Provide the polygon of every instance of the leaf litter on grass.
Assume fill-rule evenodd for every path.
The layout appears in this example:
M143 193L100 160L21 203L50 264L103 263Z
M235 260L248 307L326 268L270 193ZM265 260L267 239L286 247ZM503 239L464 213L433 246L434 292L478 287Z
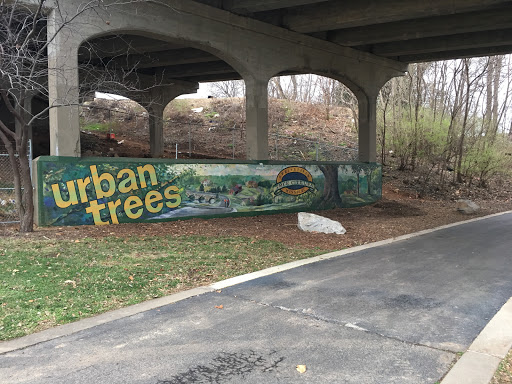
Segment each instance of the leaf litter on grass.
M7 340L104 312L187 289L258 270L290 261L314 256L323 252L317 249L295 249L275 241L238 237L218 237L214 240L204 236L154 236L141 238L135 237L107 237L100 239L84 238L79 241L15 238L1 238L0 243L0 312L0 340Z

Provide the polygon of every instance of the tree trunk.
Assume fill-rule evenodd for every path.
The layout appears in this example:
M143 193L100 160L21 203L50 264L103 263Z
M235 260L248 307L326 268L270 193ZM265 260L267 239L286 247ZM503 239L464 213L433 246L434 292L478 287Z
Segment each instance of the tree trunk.
M490 57L489 59L486 81L486 105L484 119L484 132L486 137L491 130L492 113L493 101L493 81L494 73L493 75L494 67L494 57Z
M280 81L280 77L274 77L272 80L274 86L277 94L277 98L282 99L287 99L286 95L283 89Z
M23 211L20 211L20 232L33 232L34 216L33 189L31 178L30 162L26 148L18 151L20 166L19 171L21 184L23 189L22 194L22 199Z
M338 165L319 165L319 169L321 170L325 177L324 190L321 205L320 203L321 208L325 208L342 207L342 200L339 192L338 179Z
M462 166L462 162L464 154L464 142L465 140L467 123L469 115L469 110L470 106L469 103L470 93L469 70L469 65L466 60L465 66L466 86L466 90L464 112L460 137L458 145L457 159L458 159L457 163L456 176L459 183L463 183Z
M299 100L298 99L297 97L298 95L298 89L297 80L295 75L293 75L289 78L291 79L292 87L292 92L291 99L295 101Z
M14 116L20 123L21 127L16 133L12 131L0 120L0 139L4 144L9 156L10 164L13 171L13 183L15 195L16 205L20 222L20 232L33 232L33 214L34 216L33 190L30 171L30 163L28 157L28 137L30 128L23 116L23 111L21 106L13 106L4 92L1 96L6 106ZM23 91L19 96L21 101L25 99L25 95Z

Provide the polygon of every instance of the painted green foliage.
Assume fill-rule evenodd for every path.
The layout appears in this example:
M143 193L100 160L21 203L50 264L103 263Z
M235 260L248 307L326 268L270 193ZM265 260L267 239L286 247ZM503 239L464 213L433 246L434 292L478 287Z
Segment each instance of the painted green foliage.
M376 164L348 163L341 164L329 163L329 168L319 164L264 164L252 162L242 163L186 163L161 160L122 159L77 159L50 157L42 157L37 160L38 218L39 225L57 225L112 224L134 222L162 221L185 217L251 214L306 210L330 207L325 201L326 178L323 171L337 167L337 182L341 205L347 207L367 204L378 200L381 195L381 167ZM336 171L328 180L331 186L336 182ZM337 189L327 186L329 191Z

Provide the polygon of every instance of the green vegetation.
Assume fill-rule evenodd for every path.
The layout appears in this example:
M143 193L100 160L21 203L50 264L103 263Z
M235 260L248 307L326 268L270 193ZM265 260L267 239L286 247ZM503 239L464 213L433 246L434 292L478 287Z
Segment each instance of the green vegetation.
M464 183L470 186L488 187L490 182L508 179L512 174L512 128L505 115L509 90L506 86L505 76L506 60L502 55L493 57L411 65L408 76L390 80L381 90L379 95L378 118L380 163L396 165L399 170L409 170L418 174L419 192L423 194L429 185L436 185L437 190L444 190L447 186ZM451 73L447 79L440 73Z
M215 111L211 111L209 112L205 111L204 116L209 119L215 118L218 114L219 113Z
M96 123L89 123L83 126L82 129L87 131L108 132L115 130L116 126L116 122L112 122L104 123L94 122Z
M0 240L0 340L7 340L103 312L194 287L291 261L320 254L319 250L290 249L280 243L247 238L212 238L197 236L179 237L165 236L143 238L110 238L75 240L55 240L16 238Z

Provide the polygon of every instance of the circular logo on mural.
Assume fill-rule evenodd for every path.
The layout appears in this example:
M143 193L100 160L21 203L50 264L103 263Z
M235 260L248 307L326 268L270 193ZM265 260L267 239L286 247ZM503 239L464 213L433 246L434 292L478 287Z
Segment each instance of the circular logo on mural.
M291 166L280 171L276 179L276 183L273 188L274 192L274 195L285 194L295 196L301 195L309 191L313 192L315 189L315 185L313 182L313 178L310 172L304 168L297 166Z

